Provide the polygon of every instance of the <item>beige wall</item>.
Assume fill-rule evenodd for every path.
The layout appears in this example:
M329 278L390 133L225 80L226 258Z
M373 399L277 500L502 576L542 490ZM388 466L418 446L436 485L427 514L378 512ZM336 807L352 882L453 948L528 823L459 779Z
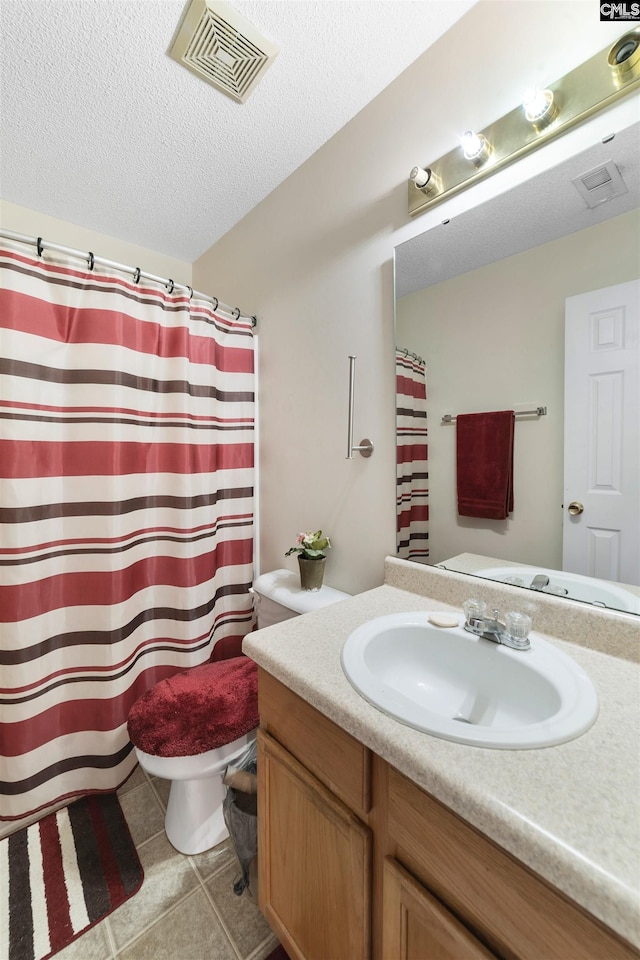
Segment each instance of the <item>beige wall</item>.
M620 24L600 24L594 2L539 2L500 0L479 4L355 118L194 264L194 285L216 289L216 295L259 316L261 443L261 570L296 564L283 556L299 530L322 527L334 540L325 578L333 586L356 593L382 582L384 554L395 553L394 343L392 258L394 245L495 192L538 171L542 162L559 162L572 134L487 180L488 187L475 187L410 224L407 213L407 173L415 163L425 164L450 150L456 137L471 126L480 128L513 108L525 87L555 79L620 36ZM357 354L355 436L372 438L376 448L371 459L346 460L348 354ZM609 119L602 115L591 123L596 136L604 136Z
M552 4L530 0L497 0L479 5L193 266L140 247L0 200L0 222L4 228L84 250L186 283L259 315L261 442L261 569L296 565L283 555L300 529L322 527L335 541L328 563L327 582L353 593L382 582L384 555L395 552L393 246L420 232L557 161L581 133L570 134L412 222L407 217L406 179L410 167L447 153L459 132L473 125L479 128L511 109L525 86L557 77L613 41L621 32L619 24L599 24L592 0L558 0ZM372 437L376 447L372 459L345 460L348 354L357 354L355 438ZM590 136L605 134L617 108L589 123Z
M176 283L192 285L192 267L189 263L151 251L131 243L107 236L17 205L0 199L0 226L8 231L36 237L41 236L44 240L84 251L92 251L95 255L129 266L139 266L142 270L160 277L172 278Z
M430 561L436 563L465 552L562 569L564 398L564 298L639 277L640 262L640 214L635 211L399 299L397 306L398 341L427 360L431 515L430 530ZM543 418L516 422L514 472L515 509L508 521L480 521L456 516L456 428L440 425L443 413L522 408L546 404L549 413Z

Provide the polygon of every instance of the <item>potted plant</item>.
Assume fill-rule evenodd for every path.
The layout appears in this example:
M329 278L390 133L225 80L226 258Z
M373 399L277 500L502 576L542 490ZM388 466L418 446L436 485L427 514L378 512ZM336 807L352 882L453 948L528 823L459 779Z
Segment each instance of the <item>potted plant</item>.
M292 547L286 552L285 557L297 552L300 572L301 589L305 590L316 591L322 587L326 558L325 551L331 547L330 539L322 534L322 530L301 532L296 539L296 545Z

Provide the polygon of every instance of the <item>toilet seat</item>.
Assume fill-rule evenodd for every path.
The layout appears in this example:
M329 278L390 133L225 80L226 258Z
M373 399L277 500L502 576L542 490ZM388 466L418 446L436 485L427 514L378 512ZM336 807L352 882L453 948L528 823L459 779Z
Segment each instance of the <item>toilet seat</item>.
M255 736L255 730L252 730L228 744L218 747L206 752L189 756L165 757L149 754L136 747L135 752L144 770L152 776L173 780L189 780L204 779L222 771L242 753Z
M128 734L134 746L150 757L179 758L187 759L209 752L232 742L257 726L259 721L257 690L257 665L245 655L235 658L207 663L178 673L157 683L143 694L131 707L128 720Z

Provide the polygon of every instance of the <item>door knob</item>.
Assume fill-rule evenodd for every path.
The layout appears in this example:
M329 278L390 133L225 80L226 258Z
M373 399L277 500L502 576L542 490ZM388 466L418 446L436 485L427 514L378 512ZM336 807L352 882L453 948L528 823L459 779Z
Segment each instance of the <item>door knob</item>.
M584 510L584 506L581 502L577 501L572 501L568 506L568 511L570 515L575 516L582 514Z

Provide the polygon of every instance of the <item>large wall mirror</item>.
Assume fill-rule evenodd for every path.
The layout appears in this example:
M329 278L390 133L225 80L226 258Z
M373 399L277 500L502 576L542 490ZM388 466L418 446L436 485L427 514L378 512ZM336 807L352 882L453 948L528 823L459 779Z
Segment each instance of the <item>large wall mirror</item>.
M607 607L640 613L640 430L638 313L640 308L640 124L635 124L533 179L395 248L397 369L420 379L424 360L428 450L425 464L420 443L420 389L415 390L416 410L407 410L407 395L398 396L398 444L417 448L414 465L405 449L400 468L398 555ZM506 520L480 519L457 514L457 418L458 414L514 410L513 471L514 505ZM413 516L409 508L411 475L417 491ZM602 368L584 370L595 353ZM584 473L582 489L568 468ZM575 326L586 345L571 340ZM605 514L596 514L595 493Z

